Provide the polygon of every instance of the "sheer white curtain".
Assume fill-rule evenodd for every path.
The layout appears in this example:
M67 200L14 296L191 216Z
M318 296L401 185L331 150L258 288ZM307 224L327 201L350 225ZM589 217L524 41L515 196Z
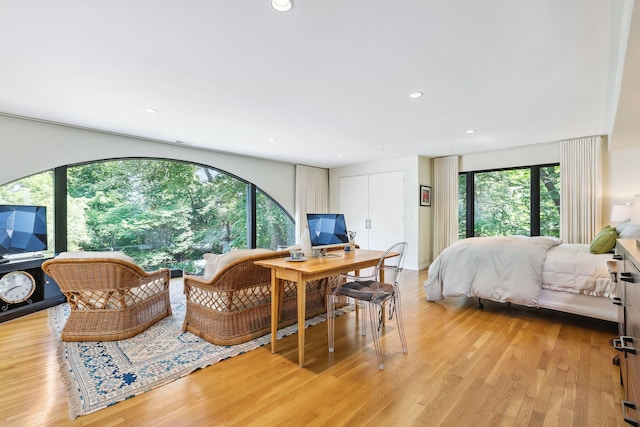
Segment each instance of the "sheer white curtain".
M458 183L459 163L458 156L451 156L434 159L434 180L432 200L434 218L433 257L434 259L440 252L453 243L458 240Z
M324 213L328 212L329 202L329 171L325 169L296 165L295 206L296 242L301 242L301 236L306 226L306 215L308 212L315 213Z
M560 171L561 177L561 204L560 208L561 218L560 236L564 243L589 243L598 230L601 222L602 190L602 156L603 142L601 136L594 136L561 141Z

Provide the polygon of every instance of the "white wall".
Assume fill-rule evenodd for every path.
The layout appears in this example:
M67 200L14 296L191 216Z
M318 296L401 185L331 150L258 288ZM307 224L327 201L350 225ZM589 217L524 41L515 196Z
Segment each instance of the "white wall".
M604 216L608 221L611 210L611 205L618 204L632 203L634 195L640 194L640 147L635 149L631 149L608 151L606 164L607 166L604 171L604 190L603 208Z
M419 269L427 268L432 261L433 221L433 211L431 207L419 207L418 228L419 226L418 255L418 261ZM432 183L433 171L433 159L421 155L418 159L419 177L418 185L427 185L433 187Z
M395 171L402 171L404 178L403 199L404 239L408 244L408 249L405 261L405 268L415 270L426 267L431 253L421 253L431 246L431 237L427 222L425 228L421 228L421 218L430 218L422 210L430 209L425 207L419 208L419 185L430 185L430 173L424 172L428 167L423 167L422 174L420 165L430 161L416 156L354 165L331 169L329 174L330 196L330 210L336 212L340 209L340 178L344 177ZM425 179L425 182L420 182L419 179ZM427 183L425 175L429 175ZM387 248L378 248L382 250Z
M60 166L97 160L128 157L154 157L189 161L217 168L253 183L276 200L293 216L294 210L295 166L291 164L236 155L136 138L0 115L0 147L2 147L2 160L0 170L0 185L33 174Z

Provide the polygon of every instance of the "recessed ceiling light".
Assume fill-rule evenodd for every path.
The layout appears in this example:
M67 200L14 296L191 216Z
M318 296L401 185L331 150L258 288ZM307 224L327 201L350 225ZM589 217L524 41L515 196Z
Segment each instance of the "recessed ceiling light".
M409 94L409 97L414 98L419 98L423 96L423 92L417 91L416 91Z
M339 154L338 156L339 158L343 158L345 156L343 154Z
M291 0L272 0L271 3L273 9L280 12L286 12L292 9L293 5L293 1Z
M277 139L275 138L268 138L268 141L272 143L276 142Z
M472 134L476 132L476 130L472 129L468 129L470 130L466 130L465 133L470 134Z
M149 108L145 108L144 111L148 113L158 113L158 110L157 109Z

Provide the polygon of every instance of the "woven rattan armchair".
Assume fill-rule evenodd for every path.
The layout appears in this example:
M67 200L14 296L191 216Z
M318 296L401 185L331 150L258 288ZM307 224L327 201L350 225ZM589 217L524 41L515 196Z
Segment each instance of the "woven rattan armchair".
M217 345L235 345L269 333L271 329L271 269L255 265L253 261L288 256L290 252L280 251L244 256L221 268L214 276L208 279L202 276L184 275L184 283L187 305L183 331L189 331ZM337 286L338 276L332 277L306 283L306 313L309 318L326 312L326 294ZM285 281L283 300L280 305L279 327L284 327L297 322L297 284Z
M169 296L170 270L165 268L152 272L146 272L131 261L114 258L57 258L43 262L42 269L55 280L66 297L71 309L69 317L61 333L61 340L66 341L111 341L129 338L141 332L159 320L172 314Z

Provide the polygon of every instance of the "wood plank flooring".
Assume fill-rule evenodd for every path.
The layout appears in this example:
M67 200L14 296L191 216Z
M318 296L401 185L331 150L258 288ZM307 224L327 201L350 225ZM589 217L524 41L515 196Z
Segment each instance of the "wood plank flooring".
M476 308L474 300L461 298L432 303L425 302L422 286L427 272L405 271L402 277L403 307L409 354L402 353L394 321L388 322L382 339L386 369L379 372L371 337L360 337L358 320L354 313L336 318L336 353L328 354L326 323L307 328L306 365L302 370L297 367L297 335L280 340L277 354L271 354L269 347L261 348L203 369L167 385L127 400L93 414L69 420L66 394L58 369L54 346L48 327L46 312L40 312L0 324L0 425L17 426L150 426L328 426L351 425L404 426L624 426L620 406L622 391L619 381L619 369L610 362L615 353L607 343L617 332L616 324L554 312L487 302L483 310Z

